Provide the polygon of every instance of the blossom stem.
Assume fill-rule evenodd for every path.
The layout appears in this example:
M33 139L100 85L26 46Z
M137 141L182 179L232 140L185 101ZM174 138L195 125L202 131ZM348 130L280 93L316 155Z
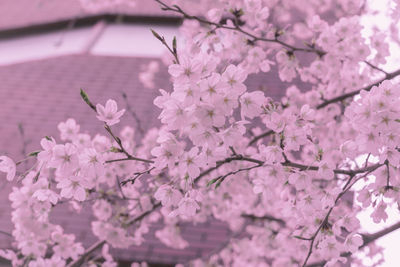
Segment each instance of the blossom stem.
M126 155L127 158L111 160L106 161L106 163L117 162L117 161L132 160L144 162L149 163L154 163L154 161L140 158L132 156L131 154L126 151L122 144L122 142L119 137L115 136L111 129L111 128L106 122L104 126L106 130L110 135L116 142L120 148L119 151L120 152Z

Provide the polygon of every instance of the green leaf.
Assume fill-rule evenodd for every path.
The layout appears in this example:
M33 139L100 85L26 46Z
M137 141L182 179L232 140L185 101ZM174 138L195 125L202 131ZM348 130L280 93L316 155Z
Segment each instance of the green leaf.
M42 151L35 151L30 153L29 152L28 157L35 157Z
M89 106L91 108L96 112L97 112L96 108L91 102L89 99L89 98L86 92L82 89L80 89L80 94L82 98Z
M156 32L152 29L150 29L152 33L158 40L162 41L165 39L162 37Z
M207 184L207 186L209 186L213 184L219 180L219 178L213 178L215 179L211 179Z

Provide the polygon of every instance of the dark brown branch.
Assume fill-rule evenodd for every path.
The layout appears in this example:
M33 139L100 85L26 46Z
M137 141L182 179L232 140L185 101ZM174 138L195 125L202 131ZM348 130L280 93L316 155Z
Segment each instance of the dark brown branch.
M248 218L255 221L259 220L263 220L272 221L279 223L282 227L284 227L286 226L286 222L283 220L279 218L274 217L270 215L257 216L250 214L242 214L241 217Z
M362 234L363 239L364 243L363 244L360 248L362 248L373 242L382 237L398 229L400 229L400 222L398 222L382 230L372 234Z
M269 136L273 134L275 132L271 130L268 131L263 133L255 137L249 142L248 146L250 146L257 142L257 141L261 139Z
M130 160L139 161L147 163L154 163L154 161L145 159L138 158L133 156L129 153L126 150L123 146L122 143L121 139L119 137L115 136L111 129L111 128L106 122L104 126L106 130L110 135L116 142L118 144L119 148L117 151L126 155L126 157L125 159L121 159L111 160L106 161L106 163L109 163L119 161Z
M95 251L103 246L106 242L105 240L101 240L95 243L90 247L77 259L68 264L67 267L75 267L82 266L82 265L85 261L86 258Z
M154 163L154 161L153 160L149 160L136 157L130 156L126 158L124 158L109 160L105 161L105 163L109 163L123 161L131 161L131 160L135 161L139 161L147 163Z
M378 163L364 168L354 170L334 169L334 173L338 174L353 175L357 174L376 170L378 168L383 165ZM281 164L284 166L287 166L297 168L301 170L307 170L318 171L319 167L317 166L313 166L303 165L301 164L288 161L285 162Z
M399 229L400 229L400 222L398 222L384 229L372 234L361 234L361 235L363 239L363 243L360 247L359 249L361 249L373 242L384 236L393 232ZM325 265L327 261L321 261L319 262L318 262L307 265L307 267L321 267ZM341 256L344 257L348 257L352 255L350 252L346 252L348 253L342 253Z
M259 160L246 157L244 157L241 155L235 155L237 156L230 157L225 159L221 161L217 161L215 167L212 167L202 172L199 176L194 179L194 183L196 184L201 178L209 174L213 171L217 169L223 165L227 163L229 163L233 161L246 161L255 163L260 165L264 164L264 162Z
M194 179L194 183L197 183L203 176L207 175L218 168L227 163L234 161L246 161L258 164L256 166L248 167L250 169L263 166L266 163L262 161L240 155L235 155L237 156L230 157L216 163L216 166L208 169L202 172L199 176ZM383 165L378 163L364 168L354 170L334 169L333 171L337 174L354 175L367 172L371 172ZM284 166L296 168L300 170L307 170L318 171L319 167L317 166L310 166L297 163L289 161L286 161L281 164ZM215 179L219 180L222 176ZM239 169L238 171L244 171ZM228 173L229 175L234 173Z
M355 176L350 176L347 182L343 188L341 193L339 193L335 200L334 205L330 208L322 221L317 229L311 237L305 239L311 241L310 243L308 252L306 257L301 267L305 267L312 253L314 245L315 240L321 229L327 226L328 224L329 217L334 208L339 200L344 194L348 189L347 187L351 182L354 177Z
M396 71L391 73L386 74L385 77L372 84L360 89L341 95L325 101L317 106L316 108L319 109L323 108L328 105L334 103L339 102L346 99L350 97L352 97L358 94L363 90L369 91L373 88L371 87L377 86L382 82L386 80L390 80L400 75L400 69Z
M275 43L279 44L284 47L288 49L292 52L298 51L305 52L314 53L321 57L327 53L324 51L313 48L303 48L295 47L289 44L284 42L277 39L277 35L275 38L271 39L255 35L242 29L238 24L234 21L235 26L229 26L218 23L213 22L197 16L191 15L184 11L177 5L170 6L166 4L160 0L154 0L161 5L161 10L171 11L180 14L185 18L191 20L195 20L201 23L219 28L231 30L239 32L253 39L249 41L253 43L257 41L261 41Z
M223 175L220 176L216 178L211 180L209 183L209 184L213 184L216 183L215 188L218 188L223 181L229 176L236 174L243 171L247 171L260 167L264 166L262 164L258 164L250 167L240 168L234 171L228 172L227 174Z
M343 192L339 193L334 202L334 204L328 211L326 215L319 226L315 232L309 239L311 241L307 255L303 263L302 267L308 266L307 265L308 259L309 259L312 253L315 240L321 229L327 226L328 224L328 220L331 213L340 199L355 183L351 183L354 177L355 177L355 173L353 173L349 178L345 185L343 186L342 191ZM384 165L382 164L376 164L366 168L371 168L366 172L369 173Z

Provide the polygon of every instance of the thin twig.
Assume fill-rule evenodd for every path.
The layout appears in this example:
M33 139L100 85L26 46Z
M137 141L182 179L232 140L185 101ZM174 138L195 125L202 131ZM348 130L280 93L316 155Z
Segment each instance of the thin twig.
M147 163L154 163L154 161L153 160L149 160L136 157L130 156L126 158L124 158L109 160L105 161L105 163L110 163L122 161L139 161Z
M126 197L122 190L120 181L118 175L116 175L116 177L117 187L120 192L123 199L126 199Z
M164 36L159 35L158 33L151 29L152 34L165 46L174 57L175 58L175 62L176 64L180 64L180 63L176 47L176 39L174 36L173 43L173 47L171 48L167 43L164 37Z
M129 153L126 150L123 146L121 139L119 137L115 136L111 129L111 128L106 122L104 126L106 130L114 140L115 140L119 147L118 152L122 153L126 155L126 157L125 159L121 159L111 160L106 161L106 163L109 163L118 161L131 160L144 162L149 163L154 163L154 161L145 159L143 159L136 157L133 156Z
M134 119L136 123L136 127L141 136L144 136L145 133L142 127L141 122L141 121L137 115L133 110L130 105L127 98L127 96L123 91L122 96L125 102L126 109L128 112Z
M6 235L7 236L12 237L12 234L8 232L1 230L0 229L0 234Z
M262 164L258 164L253 166L244 168L240 168L234 171L228 172L227 174L223 175L220 176L216 178L211 180L209 183L210 184L216 183L215 188L218 188L225 179L229 176L234 175L240 172L244 171L248 171L257 168L264 166Z
M134 177L123 181L120 183L122 186L126 185L128 183L132 183L132 184L141 176L145 174L150 174L150 172L154 169L156 168L154 167L151 168L141 172L138 172L134 173Z
M104 127L109 134L115 141L118 144L119 148L117 151L126 155L126 158L122 159L110 160L106 161L106 163L116 162L118 161L131 160L140 161L148 163L154 163L154 161L145 159L138 158L133 156L129 153L126 150L123 146L121 139L115 135L112 131L111 127L105 122ZM89 97L86 92L82 89L81 88L80 93L80 94L82 98L94 112L97 112L96 107L90 100Z
M386 75L390 74L389 73L382 69L374 65L367 61L362 61L370 67L383 73Z

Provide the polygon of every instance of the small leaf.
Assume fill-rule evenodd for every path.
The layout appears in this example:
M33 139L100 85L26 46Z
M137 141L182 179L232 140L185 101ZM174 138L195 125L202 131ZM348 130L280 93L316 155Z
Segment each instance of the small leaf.
M111 146L110 152L119 153L120 152L119 148L113 146L112 148Z
M213 178L215 179L211 179L207 184L207 186L209 186L213 184L219 180L219 178Z
M48 141L52 141L52 138L48 136L45 136L45 137Z
M33 179L33 183L36 183L37 182L40 175L40 170L35 176Z
M221 185L222 181L221 179L215 186L215 190L216 189Z
M177 45L176 36L174 36L172 44L173 48L173 51L176 55L177 53Z
M97 112L96 108L91 102L89 99L89 98L86 92L82 89L80 89L80 94L82 98L89 106L91 108L96 112Z
M35 151L30 153L29 152L28 157L35 157L42 151Z
M151 30L152 33L158 40L163 41L164 38L162 37L156 32L152 29Z

